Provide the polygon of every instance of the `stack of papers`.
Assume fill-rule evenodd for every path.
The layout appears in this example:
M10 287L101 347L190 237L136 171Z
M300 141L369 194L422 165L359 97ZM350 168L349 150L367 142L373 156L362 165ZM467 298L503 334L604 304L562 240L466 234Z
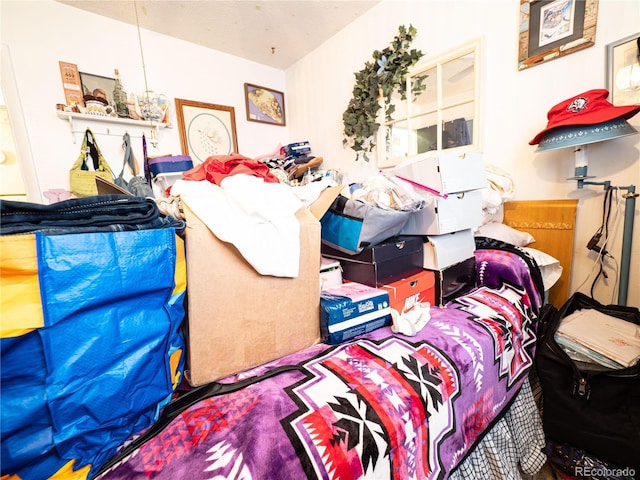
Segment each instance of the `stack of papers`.
M603 313L593 309L583 309L570 314L562 320L555 336L556 342L563 347L572 358L583 361L588 361L608 367L617 369L632 366L640 360L640 326L632 323Z

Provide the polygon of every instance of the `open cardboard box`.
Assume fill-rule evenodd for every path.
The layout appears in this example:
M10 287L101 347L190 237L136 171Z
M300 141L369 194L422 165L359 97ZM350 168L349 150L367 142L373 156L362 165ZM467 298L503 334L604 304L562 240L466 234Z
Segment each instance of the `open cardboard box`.
M299 276L295 278L286 278L260 275L242 256L234 245L219 240L188 206L181 203L187 225L185 232L187 268L187 315L185 323L187 355L186 377L191 386L199 386L271 361L313 345L320 341L320 255L321 229L319 220L328 209L344 186L328 187L309 208L301 208L296 214L300 227L300 253ZM100 194L130 193L111 183L98 178L97 185Z
M320 341L320 255L321 229L319 220L344 186L327 188L310 208L301 208L296 214L300 227L300 256L299 277L287 278L260 275L241 255L233 245L219 240L186 204L182 204L186 220L187 292L187 368L185 375L191 386L199 386L271 361L313 345Z

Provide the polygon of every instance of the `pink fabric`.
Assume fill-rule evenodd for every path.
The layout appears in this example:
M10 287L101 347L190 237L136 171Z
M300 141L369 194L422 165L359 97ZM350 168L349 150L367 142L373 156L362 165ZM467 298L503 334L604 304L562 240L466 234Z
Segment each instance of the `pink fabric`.
M196 181L207 180L219 186L221 181L228 176L239 174L246 174L263 178L265 182L275 183L279 182L278 178L271 173L268 166L261 162L257 161L236 153L232 153L229 155L210 156L201 164L183 173L183 179Z

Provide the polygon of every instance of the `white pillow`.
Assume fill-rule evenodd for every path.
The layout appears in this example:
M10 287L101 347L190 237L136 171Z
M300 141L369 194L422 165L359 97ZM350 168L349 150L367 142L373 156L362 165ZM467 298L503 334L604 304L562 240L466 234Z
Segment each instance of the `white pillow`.
M483 236L503 241L519 247L523 247L536 241L535 240L532 235L526 232L520 231L502 223L494 222L490 222L479 227L476 232L476 236Z
M540 269L542 276L545 291L549 290L558 280L562 274L563 268L560 264L559 260L546 253L536 249L528 247L523 247L523 249L535 259Z

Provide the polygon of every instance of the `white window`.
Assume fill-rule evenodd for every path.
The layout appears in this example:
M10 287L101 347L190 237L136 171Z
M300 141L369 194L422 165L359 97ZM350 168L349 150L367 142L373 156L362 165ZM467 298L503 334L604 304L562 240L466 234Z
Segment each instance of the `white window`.
M480 151L479 98L479 59L481 42L479 39L437 57L425 58L412 68L407 77L406 100L396 94L392 99L392 103L395 108L391 120L381 119L377 142L377 159L379 168L394 166L407 157L418 155L430 151L452 150L457 151Z

